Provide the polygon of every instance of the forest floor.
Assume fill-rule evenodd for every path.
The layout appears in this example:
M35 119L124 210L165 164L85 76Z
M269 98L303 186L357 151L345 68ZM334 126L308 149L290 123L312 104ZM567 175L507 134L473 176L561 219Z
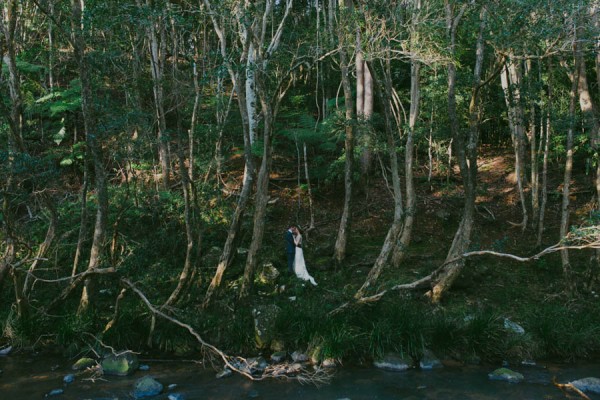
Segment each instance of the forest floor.
M533 331L524 342L497 344L499 337L485 332L473 333L472 342L484 342L483 336L489 334L490 343L464 345L488 358L514 356L518 357L537 356L564 359L584 358L598 353L600 346L595 325L574 327L585 313L597 308L597 275L591 274L589 251L571 251L571 262L579 293L575 298L567 294L559 254L553 253L527 263L520 263L503 257L483 256L469 258L463 271L439 307L426 306L425 290L421 289L407 293L389 292L374 309L346 311L347 313L373 313L360 322L346 322L351 330L361 331L363 324L380 324L373 318L410 319L410 309L403 309L402 301L421 311L412 317L419 319L430 313L444 313L445 322L432 322L441 326L470 315L490 315L490 325L507 318L516 321ZM304 180L301 189L290 161L275 159L270 190L270 201L263 243L263 261L271 261L283 274L278 284L286 287L286 292L274 297L272 288L257 287L258 296L253 303L275 303L286 308L290 318L310 318L311 310L318 314L317 318L328 318L325 312L350 300L364 281L379 252L393 216L393 204L391 190L381 173L364 187L355 184L346 259L342 266L335 266L332 256L344 199L343 186L323 191L318 182L312 182L314 229L304 233L304 250L308 268L319 284L317 288L310 287L287 275L283 235L289 224L294 223L305 229L310 225L310 208ZM515 177L512 148L492 154L483 151L479 162L477 212L471 246L471 250L486 250L528 257L559 241L562 177L561 167L552 167L548 174L548 200L545 217L545 229L541 246L536 246L537 230L530 225L524 231L521 225L523 215ZM428 178L428 170L416 171L417 211L411 242L406 258L399 267L387 265L368 296L387 289L395 284L412 282L429 274L443 263L462 215L463 196L459 170L455 168ZM589 216L594 201L590 177L580 171L575 173L571 190L571 225L578 225ZM414 338L410 328L396 326L393 320L381 330L403 330L403 334L395 338L405 346L429 346L447 351L455 345L439 343L435 331L440 328L442 337L454 328L425 327L418 324L416 329L429 330L428 337ZM366 334L372 341L361 346L371 346L370 350L333 349L339 354L355 351L361 358L366 353L378 353L384 348L398 348L390 338L374 344L374 329ZM312 340L308 337L300 338L304 329L297 327L295 332L288 332L288 339L300 343ZM562 338L574 329L580 330L580 337L564 345ZM230 272L232 278L241 273L243 262L239 256ZM250 230L246 228L242 243L248 243ZM292 307L286 304L291 296L298 301ZM342 340L334 335L329 340L334 342ZM530 192L524 194L530 203ZM562 324L552 325L562 318Z
M537 227L532 227L532 216L528 215L528 229L522 229L523 213L516 182L512 149L508 149L500 154L483 154L478 165L478 194L476 200L477 212L471 246L472 250L491 250L525 257L533 255L542 249L559 242L560 216L562 189L562 175L557 169L549 172L548 199L541 247L536 246ZM415 177L417 197L417 208L411 244L407 259L403 264L414 270L420 266L424 268L422 272L443 262L461 218L463 206L463 195L459 169L456 165L451 171L428 178L428 170L418 171ZM380 173L378 178L368 183L366 187L354 187L347 253L347 263L361 265L364 275L377 256L393 217L393 202L391 189ZM313 208L315 229L305 234L305 253L314 253L315 259L307 259L307 264L324 271L335 269L328 258L332 254L344 200L343 186L325 193L313 186ZM281 263L284 259L282 234L290 223L298 223L303 230L309 226L310 214L307 191L298 189L297 181L292 178L282 180L279 174L272 182L270 197L275 201L268 217L265 238L265 246L274 249L281 248ZM571 187L571 225L578 225L590 214L594 198L591 188L591 178L579 173ZM531 194L526 190L527 207L531 215Z

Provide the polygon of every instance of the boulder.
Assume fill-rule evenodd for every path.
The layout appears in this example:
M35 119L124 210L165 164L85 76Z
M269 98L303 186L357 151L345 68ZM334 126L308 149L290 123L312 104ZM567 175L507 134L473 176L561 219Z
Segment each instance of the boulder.
M280 351L273 353L270 358L274 363L281 363L287 356L287 352L283 351Z
M229 368L225 367L223 370L216 374L216 379L220 379L232 376L233 373L232 372Z
M584 392L588 392L600 394L600 378L592 377L584 378L570 382L573 386L580 390Z
M161 393L163 389L163 385L151 376L144 376L135 382L133 391L132 396L136 399L155 396Z
M84 357L77 360L74 365L73 363L72 369L75 370L82 370L91 367L96 366L97 364L96 360L90 358Z
M104 374L107 375L126 376L131 374L139 368L139 364L137 356L133 353L129 352L125 352L117 355L113 354L108 355L102 360L101 365Z
M71 374L69 374L63 377L63 381L65 384L69 384L75 381L75 375Z
M11 347L10 345L5 347L1 349L0 350L0 356L5 356L11 353L12 349L12 345Z
M309 360L309 357L305 354L301 352L297 351L294 351L291 355L292 360L297 363L300 363L305 362Z
M522 374L503 367L496 370L488 374L489 380L497 380L506 381L512 383L516 383L520 382L524 380L524 376Z
M388 353L381 359L374 362L374 366L381 369L392 371L404 371L412 367L412 360L406 358L402 355L395 353Z
M282 310L277 306L273 304L269 304L267 305L260 305L253 309L254 322L255 326L255 340L258 348L268 348L271 342L274 338L273 335L274 327L278 317Z
M275 284L277 279L280 275L280 273L274 266L272 262L266 262L261 265L260 271L258 275L258 280L263 284Z

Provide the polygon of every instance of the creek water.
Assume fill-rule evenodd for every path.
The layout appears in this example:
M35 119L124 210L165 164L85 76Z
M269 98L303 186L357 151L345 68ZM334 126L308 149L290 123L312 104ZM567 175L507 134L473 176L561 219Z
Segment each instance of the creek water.
M404 372L389 372L372 368L345 367L337 369L330 383L318 387L311 384L301 384L295 381L270 380L254 382L237 375L216 380L214 370L195 363L180 361L141 360L151 368L147 371L138 371L130 377L103 377L93 381L86 378L87 374L76 376L75 381L67 385L63 383L63 377L71 373L72 360L44 355L29 355L18 354L0 357L0 400L42 399L54 389L63 389L63 394L48 396L49 399L105 400L112 399L132 399L130 393L136 380L145 375L151 375L165 386L163 393L151 399L167 399L169 394L179 394L186 400L205 399L218 400L241 399L320 399L335 400L340 399L361 400L396 399L409 400L426 399L459 400L515 399L548 400L569 398L551 383L553 378L562 383L590 376L600 377L600 364L519 366L512 368L525 376L525 381L517 384L489 380L487 374L494 370L494 366L447 367L430 371L412 370ZM590 394L591 400L600 400L600 395ZM570 398L576 399L580 397L573 393ZM177 385L172 389L166 389L171 384Z

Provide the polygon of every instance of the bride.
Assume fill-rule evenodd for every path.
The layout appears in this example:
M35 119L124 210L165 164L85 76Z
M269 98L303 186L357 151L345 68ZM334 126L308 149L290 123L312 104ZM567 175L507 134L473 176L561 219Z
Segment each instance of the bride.
M296 246L295 252L294 267L294 271L297 277L303 280L307 280L311 282L315 287L317 284L313 277L308 273L305 262L303 253L302 244L302 236L299 231L294 238L294 242Z

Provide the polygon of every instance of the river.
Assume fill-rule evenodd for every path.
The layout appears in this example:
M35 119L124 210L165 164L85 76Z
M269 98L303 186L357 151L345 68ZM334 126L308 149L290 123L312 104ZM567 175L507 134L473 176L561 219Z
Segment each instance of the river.
M600 377L600 365L564 365L520 366L513 369L525 375L525 381L517 384L489 380L487 374L496 368L479 366L443 368L429 371L413 370L402 372L389 372L371 368L344 367L338 369L330 383L318 387L311 384L301 384L295 381L283 381L273 380L253 382L238 375L215 380L215 371L196 363L181 361L141 360L151 368L147 371L138 371L130 377L105 377L94 380L84 379L86 375L77 376L74 382L68 385L63 384L63 377L72 373L71 367L73 361L54 356L17 354L0 357L0 400L18 400L41 399L54 389L64 389L62 394L47 397L51 399L103 400L112 399L131 399L130 393L135 381L145 375L151 375L165 386L163 393L151 399L167 399L169 394L179 394L186 400L204 399L221 400L255 398L259 399L296 400L320 399L335 400L341 399L358 400L398 399L407 400L427 399L458 400L516 399L547 400L568 398L551 383L553 377L562 383L590 376ZM591 400L600 400L600 395L590 394ZM572 399L581 398L572 392ZM166 389L170 385L177 385L172 389Z

